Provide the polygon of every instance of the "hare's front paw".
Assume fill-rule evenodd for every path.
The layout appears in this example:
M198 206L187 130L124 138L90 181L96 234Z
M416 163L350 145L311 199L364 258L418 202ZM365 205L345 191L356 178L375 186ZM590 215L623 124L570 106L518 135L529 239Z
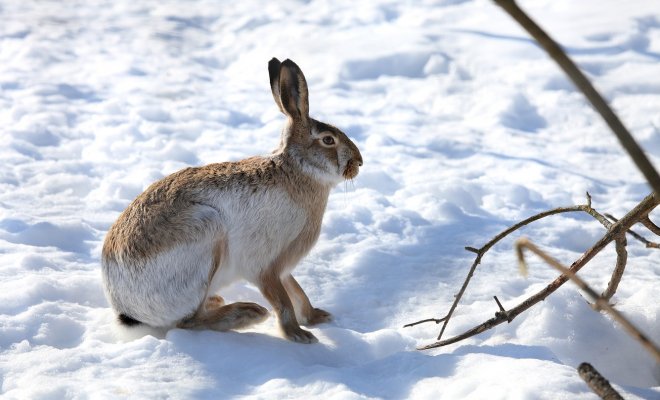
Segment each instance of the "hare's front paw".
M255 324L262 322L268 318L269 314L267 309L255 303L245 302L239 302L218 308L216 312L220 313L223 316L219 320L213 327L218 330L243 329Z
M313 308L310 316L308 317L305 325L311 326L332 321L332 315L328 312L324 310L317 308Z
M297 343L305 343L303 344L317 343L318 339L310 332L303 329L299 327L292 327L288 328L285 328L284 333L287 339Z

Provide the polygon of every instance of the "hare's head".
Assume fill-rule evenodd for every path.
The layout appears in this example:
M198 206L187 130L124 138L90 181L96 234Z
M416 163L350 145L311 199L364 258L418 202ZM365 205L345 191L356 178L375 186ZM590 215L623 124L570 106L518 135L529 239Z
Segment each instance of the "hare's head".
M275 101L279 108L288 118L282 133L282 137L279 151L287 153L297 161L305 172L322 182L335 184L344 179L351 179L358 175L359 167L363 164L362 157L357 147L344 133L334 126L315 120L309 116L309 109L308 90L305 78L299 67L292 61L288 59L281 63L274 57L268 65L272 93Z

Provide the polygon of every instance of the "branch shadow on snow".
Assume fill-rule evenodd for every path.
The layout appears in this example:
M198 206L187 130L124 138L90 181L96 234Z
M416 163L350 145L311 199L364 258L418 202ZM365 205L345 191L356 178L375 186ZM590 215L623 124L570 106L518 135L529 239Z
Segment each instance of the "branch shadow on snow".
M456 356L460 356L470 354L484 354L519 359L534 359L553 362L558 364L562 364L556 355L546 347L540 346L530 346L515 344L501 344L492 346L484 345L463 345L454 350L452 354Z
M454 291L448 287L462 281L474 255L463 250L465 245L474 245L482 231L496 232L505 224L498 220L467 215L459 210L455 210L457 219L447 224L420 226L413 228L422 232L419 236L423 240L412 243L387 243L360 250L351 261L350 279L345 279L331 288L332 295L325 297L329 304L319 304L320 307L325 307L337 317L333 324L360 332L368 332L389 327L399 323L392 320L398 317L390 312L401 304L408 304L421 293L440 292L447 305L451 303ZM313 274L324 274L324 270Z
M650 16L647 18L642 18L638 20L638 33L631 35L628 40L620 44L602 45L595 45L592 47L581 47L566 45L561 45L569 55L615 55L623 53L627 51L632 51L644 56L660 60L660 53L649 50L649 40L645 36L649 30L660 26L654 16ZM479 30L465 29L451 29L450 32L475 35L491 39L495 39L525 43L537 47L539 46L533 39L526 37L501 34ZM592 41L597 43L601 42L603 38L597 39L591 36Z

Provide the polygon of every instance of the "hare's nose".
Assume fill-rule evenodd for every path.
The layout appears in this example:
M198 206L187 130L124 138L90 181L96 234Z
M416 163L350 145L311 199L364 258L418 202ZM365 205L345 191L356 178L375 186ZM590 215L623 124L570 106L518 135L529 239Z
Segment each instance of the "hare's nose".
M356 159L357 164L361 167L363 165L363 161L361 155Z

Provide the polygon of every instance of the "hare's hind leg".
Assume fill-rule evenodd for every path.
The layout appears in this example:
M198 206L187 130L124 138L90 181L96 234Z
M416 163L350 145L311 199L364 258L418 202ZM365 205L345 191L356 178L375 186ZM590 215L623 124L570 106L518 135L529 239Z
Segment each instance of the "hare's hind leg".
M326 311L312 306L308 297L299 284L292 275L287 275L282 281L287 292L292 301L298 322L302 325L311 326L331 321L332 315Z
M223 299L219 296L211 296L202 304L198 310L193 316L178 323L177 327L185 329L211 329L221 331L246 328L251 325L264 321L268 316L268 310L256 303L240 302L225 305Z

